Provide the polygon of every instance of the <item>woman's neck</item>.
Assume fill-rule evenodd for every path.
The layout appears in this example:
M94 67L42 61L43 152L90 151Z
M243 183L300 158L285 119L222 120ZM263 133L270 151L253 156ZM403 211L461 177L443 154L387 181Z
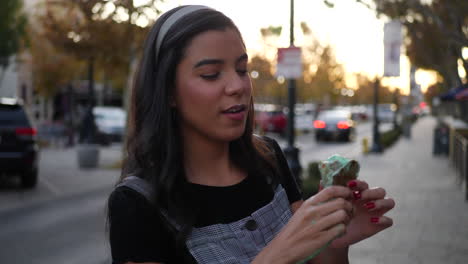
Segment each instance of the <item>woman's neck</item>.
M184 144L184 166L187 180L192 183L211 186L226 186L233 185L242 181L245 177L244 173L232 163L229 153L229 142L220 142L204 140L187 140Z

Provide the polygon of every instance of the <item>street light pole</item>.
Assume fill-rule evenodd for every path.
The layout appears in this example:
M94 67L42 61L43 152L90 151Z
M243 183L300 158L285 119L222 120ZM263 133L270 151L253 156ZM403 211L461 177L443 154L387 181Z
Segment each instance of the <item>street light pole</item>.
M81 126L80 133L80 143L95 143L96 139L96 134L97 130L93 112L93 109L95 105L94 77L94 57L89 57L88 60L88 104L86 112Z
M295 79L291 78L288 81L288 105L289 109L288 114L288 125L287 129L288 145L284 150L285 155L289 166L299 186L302 187L302 182L301 175L302 169L299 160L299 149L295 147L295 110ZM294 0L290 0L290 47L294 47Z
M381 153L383 150L381 145L379 129L378 107L378 92L380 84L379 85L379 80L377 77L374 84L374 97L373 110L374 114L373 123L373 144L371 150L371 152L377 153Z

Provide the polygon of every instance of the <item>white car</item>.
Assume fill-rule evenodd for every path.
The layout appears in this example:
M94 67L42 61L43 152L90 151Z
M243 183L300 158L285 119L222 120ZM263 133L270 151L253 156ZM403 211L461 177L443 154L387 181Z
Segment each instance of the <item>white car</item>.
M97 128L98 138L101 144L107 145L113 142L122 142L125 133L126 119L126 111L119 107L98 106L93 108L93 112Z
M315 104L296 104L295 107L295 130L307 133L313 130L314 128L313 124L314 118Z

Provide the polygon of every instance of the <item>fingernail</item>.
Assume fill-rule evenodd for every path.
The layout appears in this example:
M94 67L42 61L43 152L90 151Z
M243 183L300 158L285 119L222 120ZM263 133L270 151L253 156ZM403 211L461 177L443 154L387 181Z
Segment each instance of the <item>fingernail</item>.
M356 200L361 198L361 193L359 191L355 191L354 190L353 195Z
M375 207L375 203L374 202L371 202L367 203L364 205L367 209L371 209Z
M370 219L372 223L378 223L379 222L379 218L377 217L373 217Z
M347 185L348 185L349 188L352 188L357 186L357 182L353 180L352 180L350 181L349 181Z

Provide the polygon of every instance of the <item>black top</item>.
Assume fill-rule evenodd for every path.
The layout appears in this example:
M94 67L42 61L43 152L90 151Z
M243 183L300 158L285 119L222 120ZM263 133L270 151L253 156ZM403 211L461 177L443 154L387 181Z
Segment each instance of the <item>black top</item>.
M124 263L128 261L139 262L150 262L181 263L177 258L181 255L176 253L174 237L165 227L155 209L144 196L124 185L115 189L109 198L110 240L113 263ZM198 196L200 202L200 216L196 222L195 227L201 227L221 223L231 223L246 217L267 204L272 200L274 194L273 190L266 180L249 174L242 182L231 186L221 187L206 186L192 183L187 183L192 193ZM287 166L286 161L281 152L277 155L281 176L280 183L286 191L290 203L300 200L301 195L296 183Z

